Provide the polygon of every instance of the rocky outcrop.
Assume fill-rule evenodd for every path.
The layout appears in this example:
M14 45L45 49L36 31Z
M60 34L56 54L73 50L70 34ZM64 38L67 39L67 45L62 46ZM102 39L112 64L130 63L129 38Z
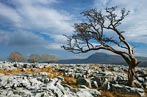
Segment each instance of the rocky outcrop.
M60 68L59 70L63 70L67 72L62 72L66 75L71 76L71 75L77 79L77 84L80 85L85 85L90 87L91 88L102 88L106 90L110 90L114 91L115 90L121 92L119 93L136 94L140 95L140 97L145 97L145 93L144 90L147 86L147 69L145 68L136 68L136 73L135 80L136 88L127 86L128 79L127 74L127 72L126 72L128 68L127 66L109 65L102 64L96 65L88 65L84 64L80 65L70 64L72 65L66 66L69 68ZM71 69L72 67L73 71L71 72L70 68ZM58 70L59 69L57 67L56 70Z
M129 94L127 93L132 94L137 94L141 97L145 97L145 93L143 89L141 88L136 88L123 85L115 84L111 84L110 86L110 90L113 91L118 91L119 92Z
M91 89L87 88L83 89L83 88L74 89L76 88L67 87L66 85L64 85L61 83L64 78L60 77L55 78L51 79L47 78L46 73L44 72L42 72L38 74L33 74L15 75L8 75L10 76L0 75L0 97L98 97L101 93L96 90Z
M65 79L59 76L55 78L52 79L48 78L48 74L47 72L43 72L32 74L18 74L6 76L7 75L0 74L0 97L52 97L97 97L102 94L98 91L90 88L101 88L105 90L112 91L117 91L122 93L133 94L137 94L141 96L139 97L145 97L145 93L144 91L147 87L147 68L143 68L139 67L136 68L136 72L135 81L136 87L129 87L127 84L128 77L127 76L127 72L128 67L126 66L103 64L71 64L60 66L57 64L53 64L25 63L16 63L0 62L0 68L7 71L8 70L18 69L18 68L23 70L21 71L25 71L27 68L33 69L32 70L41 68L45 68L49 66L53 66L53 70L57 71L62 72L62 74L76 79L76 84L80 86L80 88L72 88L71 86L64 84L61 83Z

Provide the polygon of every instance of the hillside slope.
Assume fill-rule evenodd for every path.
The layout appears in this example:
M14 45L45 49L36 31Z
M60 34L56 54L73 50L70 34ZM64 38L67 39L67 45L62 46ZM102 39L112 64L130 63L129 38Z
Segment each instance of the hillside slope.
M95 53L91 55L90 56L84 59L73 59L63 60L59 60L58 63L67 64L91 64L89 63L94 64L98 63L101 64L116 64L123 65L127 65L124 60L123 60L121 56L115 55L111 55L104 53ZM147 62L147 57L137 57L138 60L141 61L140 65L138 66L142 66L146 67L147 65L146 66Z

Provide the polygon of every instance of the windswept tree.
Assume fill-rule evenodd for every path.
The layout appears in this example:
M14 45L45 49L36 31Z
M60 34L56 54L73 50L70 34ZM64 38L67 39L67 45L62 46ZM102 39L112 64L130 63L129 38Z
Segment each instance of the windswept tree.
M11 62L23 62L24 60L24 58L21 53L17 52L13 52L9 55L8 60Z
M66 35L65 36L67 37L68 41L67 45L62 46L64 49L70 51L74 53L85 53L90 51L99 50L106 50L112 52L121 56L129 66L128 73L128 82L130 86L134 86L134 82L135 68L139 63L137 59L135 58L134 53L133 47L130 45L128 41L124 35L124 31L120 30L120 25L127 15L130 12L125 9L124 8L120 10L120 13L116 12L116 7L110 7L112 8L107 8L103 11L105 12L99 11L98 11L95 9L90 9L92 10L85 11L82 13L86 18L87 19L85 22L79 23L75 23L74 27L75 29L75 30L74 34L70 36Z

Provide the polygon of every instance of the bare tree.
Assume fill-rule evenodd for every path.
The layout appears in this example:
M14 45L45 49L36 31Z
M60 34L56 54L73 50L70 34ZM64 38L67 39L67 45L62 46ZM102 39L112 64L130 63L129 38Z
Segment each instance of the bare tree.
M82 14L86 17L87 20L85 21L87 22L77 23L74 25L75 29L75 31L73 35L69 36L65 35L67 37L68 41L67 45L62 46L64 49L70 51L74 53L85 53L90 51L99 50L105 50L110 51L121 56L126 62L129 66L128 73L128 81L130 86L134 86L134 82L135 68L139 63L137 59L135 58L133 48L129 43L124 35L124 31L121 31L119 28L120 25L129 12L125 8L121 9L120 13L117 13L116 11L116 7L110 7L112 8L107 8L106 7L105 12L95 10L97 9L93 9L86 11L85 10Z
M37 62L57 62L58 59L53 55L46 54L42 55L35 54L31 54L29 57L28 62L34 63Z
M57 56L46 54L44 55L42 55L41 58L42 61L51 62L57 62L59 60L55 57Z
M13 52L9 55L8 59L9 61L14 62L23 62L24 61L24 57L22 56L23 55L18 52Z
M35 54L31 54L29 57L28 62L35 63L35 62L39 62L41 59L40 55Z

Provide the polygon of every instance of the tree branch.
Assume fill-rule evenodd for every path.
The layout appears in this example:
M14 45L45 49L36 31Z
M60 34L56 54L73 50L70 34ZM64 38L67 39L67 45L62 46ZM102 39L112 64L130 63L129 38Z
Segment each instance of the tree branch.
M86 11L82 13L87 19L88 21L81 23L76 23L74 27L75 27L75 34L71 36L66 36L68 40L68 42L67 46L62 46L64 49L70 51L74 53L84 53L95 50L99 50L101 49L110 51L123 57L123 58L131 67L131 64L135 64L134 66L139 63L138 62L136 58L135 58L133 49L129 43L126 39L122 32L117 28L128 14L130 12L125 10L127 9L123 9L121 10L121 14L119 17L116 13L116 7L112 7L110 8L106 8L106 15L102 14L102 12L95 9L93 9ZM107 30L116 34L116 38L111 37L106 34ZM97 45L95 45L94 46L93 41L95 41ZM122 49L124 50L117 50L118 47ZM117 48L115 48L116 46Z

